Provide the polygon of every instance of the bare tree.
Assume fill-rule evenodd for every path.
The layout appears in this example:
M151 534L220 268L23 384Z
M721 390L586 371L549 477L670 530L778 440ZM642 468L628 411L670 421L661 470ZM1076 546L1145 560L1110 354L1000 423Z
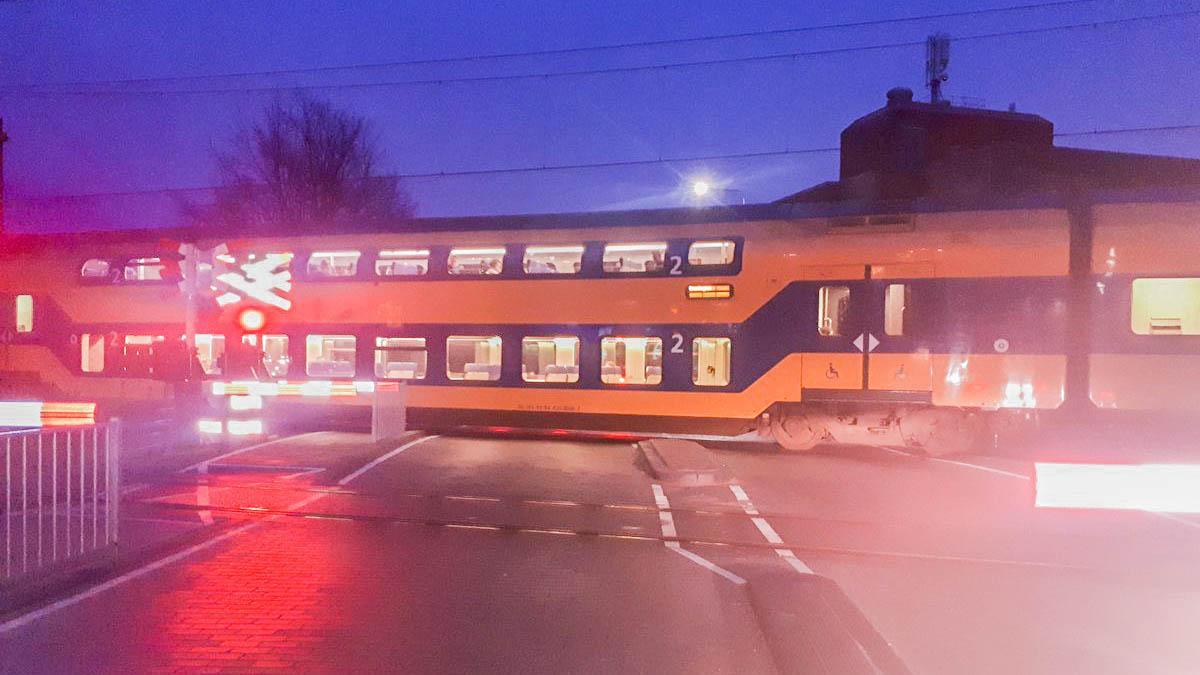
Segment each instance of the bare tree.
M234 231L248 225L272 225L300 229L313 226L367 227L393 223L412 217L416 207L396 178L377 174L381 151L366 119L334 108L329 102L301 94L286 100L277 100L267 107L261 119L237 134L228 149L214 153L221 181L214 202L206 207L190 209L192 217L206 225L227 227Z

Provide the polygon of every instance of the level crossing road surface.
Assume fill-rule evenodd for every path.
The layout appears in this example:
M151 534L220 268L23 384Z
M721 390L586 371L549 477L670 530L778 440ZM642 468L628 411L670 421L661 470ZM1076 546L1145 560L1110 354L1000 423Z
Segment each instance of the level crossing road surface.
M1002 458L923 459L885 450L843 449L788 456L762 448L713 448L722 479L708 485L663 484L643 469L636 446L626 443L412 434L383 445L363 435L328 432L284 438L159 475L127 497L126 509L148 521L194 521L199 534L110 578L65 591L49 605L0 618L0 671L7 673L138 672L544 672L769 673L790 671L788 650L801 640L770 614L816 612L787 592L817 575L831 579L914 673L1189 673L1200 663L1200 574L1200 521L1144 513L1034 510L1029 463Z

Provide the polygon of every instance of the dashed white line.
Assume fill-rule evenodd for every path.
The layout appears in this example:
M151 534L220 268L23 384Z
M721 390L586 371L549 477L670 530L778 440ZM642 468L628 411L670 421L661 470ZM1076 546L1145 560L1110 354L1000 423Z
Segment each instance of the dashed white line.
M677 541L665 541L664 546L692 562L736 584L741 585L745 584L746 580L738 575L686 549ZM668 500L660 484L652 484L652 490L656 505L659 510L660 525L664 537L674 538L678 536Z
M68 597L0 624L0 635L9 632L63 609L70 607L118 586L214 546L219 543L283 517L282 513L233 528L196 545L152 562L129 572ZM368 463L339 482L343 485L360 476L389 458L418 443L437 436L427 436L408 443ZM297 511L324 497L329 493L318 493L304 498L284 509L289 512Z
M781 537L765 518L761 517L758 510L754 505L745 491L738 483L730 484L730 489L741 507L766 540L773 545L780 545L784 543ZM798 573L805 574L814 574L813 570L797 557L791 549L777 548L774 552Z

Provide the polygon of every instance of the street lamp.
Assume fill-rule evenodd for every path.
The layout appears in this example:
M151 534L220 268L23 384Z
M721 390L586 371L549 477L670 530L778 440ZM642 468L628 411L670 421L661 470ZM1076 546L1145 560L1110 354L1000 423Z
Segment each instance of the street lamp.
M708 181L703 179L697 179L692 182L692 191L695 197L702 198L706 196L710 191L712 187Z

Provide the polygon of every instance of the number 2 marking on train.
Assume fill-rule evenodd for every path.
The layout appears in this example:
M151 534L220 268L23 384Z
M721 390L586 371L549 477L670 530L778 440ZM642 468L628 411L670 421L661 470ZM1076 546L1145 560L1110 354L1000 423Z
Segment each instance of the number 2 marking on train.
M677 255L670 256L671 265L670 275L682 275L682 261L681 257Z
M683 354L683 349L684 337L679 333L673 333L671 337L673 342L672 341L671 353L676 354Z

